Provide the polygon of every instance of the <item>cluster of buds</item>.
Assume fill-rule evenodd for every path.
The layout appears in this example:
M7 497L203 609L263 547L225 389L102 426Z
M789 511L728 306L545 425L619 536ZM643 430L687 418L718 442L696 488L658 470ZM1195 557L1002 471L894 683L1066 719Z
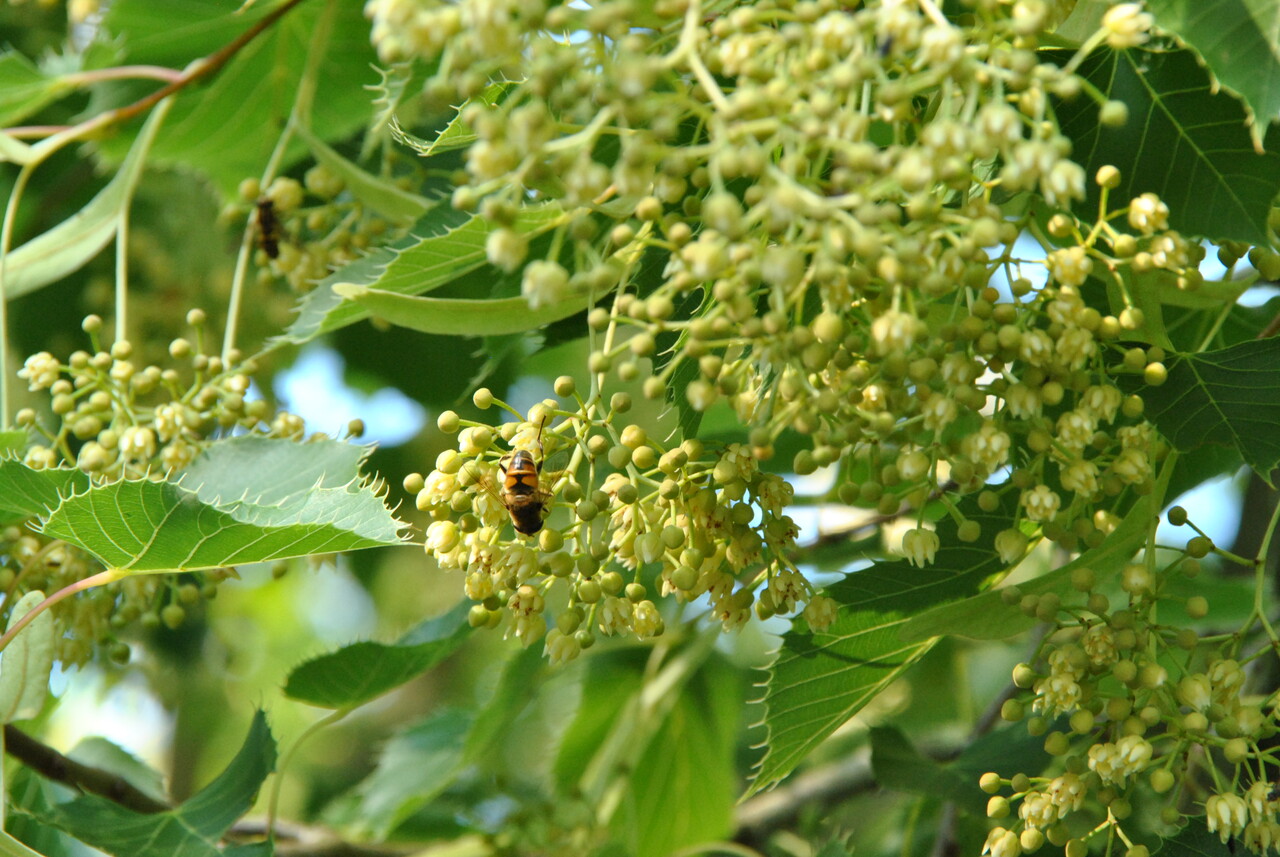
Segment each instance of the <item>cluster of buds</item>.
M257 244L255 257L260 285L265 285L282 277L294 294L305 294L332 271L357 259L370 247L387 241L393 227L408 225L393 222L373 211L347 190L343 178L325 165L319 164L307 170L301 182L289 177L276 178L264 189L258 179L245 178L238 187L240 204L229 209L228 216L243 217L246 213ZM399 183L410 187L414 180L406 175ZM403 166L412 169L415 163L409 162Z
M1279 844L1274 783L1262 771L1272 758L1267 746L1279 730L1273 697L1250 695L1241 651L1253 630L1252 624L1232 635L1205 637L1195 628L1157 620L1158 605L1169 605L1177 578L1198 576L1202 558L1217 548L1200 532L1174 557L1158 564L1155 548L1124 567L1118 576L1125 603L1114 607L1089 567L1075 567L1071 580L1079 603L1051 595L1023 595L1016 586L1004 589L1005 600L1052 627L1035 658L1014 668L1013 681L1026 695L1005 701L1001 716L1010 721L1024 720L1031 734L1045 736L1045 748L1061 772L1056 776L983 776L981 786L992 795L987 814L1002 821L989 835L984 853L1009 857L1036 850L1046 841L1080 854L1095 837L1119 836L1132 856L1146 857L1146 846L1133 842L1125 828L1136 801L1153 793L1165 802L1159 814L1164 825L1177 826L1190 811L1188 785L1203 776L1217 786L1211 794L1201 796L1209 830L1226 839L1239 836L1254 853L1265 853ZM1193 623L1208 615L1208 600L1196 595L1182 599L1182 610ZM1174 506L1168 517L1175 526L1189 524L1185 510ZM1066 731L1050 731L1058 718L1066 718ZM1004 821L1016 807L1017 823Z
M100 349L101 318L89 315L82 324L96 350L74 352L65 363L45 351L28 357L18 374L33 392L47 391L57 424L52 430L42 425L34 408L25 408L17 413L17 423L38 433L44 441L28 446L23 462L34 468L73 466L99 480L170 476L185 468L216 434L236 427L280 437L301 438L304 430L301 418L283 411L275 412L266 400L249 398L250 380L257 365L233 352L229 361L204 352L206 318L202 310L191 310L186 319L193 329L195 342L180 337L169 344L170 357L189 366L189 372L154 365L138 366L132 361L133 347L126 339Z
M1149 490L1160 447L1148 445L1141 396L1123 394L1111 375L1138 370L1149 384L1164 381L1161 349L1122 349L1116 344L1144 322L1126 287L1128 277L1171 271L1183 288L1196 288L1200 249L1168 228L1168 207L1152 193L1111 206L1117 170L1101 170L1102 205L1092 226L1061 212L1044 228L1031 216L1007 220L993 194L1030 191L1062 211L1085 197L1088 179L1056 121L1052 100L1091 97L1075 73L1036 54L1036 39L1058 14L1048 3L978 4L972 25L956 26L931 3L868 3L854 10L834 1L752 4L707 18L697 0L658 3L643 33L629 26L631 3L551 4L544 8L491 0L425 5L405 0L376 0L365 5L383 58L435 62L427 94L441 104L467 103L458 116L475 135L452 204L481 214L497 226L485 246L492 265L521 276L522 292L535 307L588 292L607 301L588 317L595 331L589 371L628 382L646 376L646 396L680 396L696 411L727 402L747 429L751 456L768 459L780 434L795 431L811 441L790 463L797 474L839 466L838 499L893 515L945 493L986 491L990 477L1011 466L1021 515L1000 538L1011 560L1018 557L1024 520L1070 550L1099 543L1112 526L1103 509L1118 493ZM574 247L574 272L559 258L530 258L535 243L514 228L523 204L556 199L564 210L549 245ZM1150 18L1128 3L1113 10L1083 54L1108 41L1139 44ZM667 255L660 281L630 288L647 253ZM1101 280L1116 284L1121 303L1108 312L1084 295ZM915 528L906 553L921 563L934 554L926 530ZM1041 239L1042 254L1024 259L1014 242L1024 228ZM505 79L503 98L476 98L486 84ZM1123 121L1114 103L1099 104L1108 121ZM1131 233L1112 225L1127 212Z
M48 394L54 426L44 426L35 408L23 408L16 416L16 423L33 434L22 461L33 469L76 468L98 483L129 479L171 479L218 437L234 429L302 440L305 429L301 417L273 409L266 400L250 398L250 381L257 365L233 352L228 361L204 351L207 323L204 311L191 310L186 317L193 337L172 340L168 353L183 369L134 364L134 347L125 339L106 347L101 344L102 319L91 315L82 322L94 350L75 352L64 362L45 351L28 357L19 373L31 392ZM184 576L140 575L60 601L51 610L59 631L58 660L67 665L83 664L100 648L116 661L127 661L131 652L118 633L136 622L147 628L181 626L193 603L216 596L217 585L231 573L226 569ZM47 539L24 525L13 525L0 534L0 553L6 560L0 578L6 604L14 604L23 593L34 590L55 592L100 570L95 559L59 541Z
M790 559L798 529L784 511L793 491L779 476L762 471L749 451L736 444L715 452L692 440L667 448L636 424L623 425L619 416L631 407L627 396L618 393L606 410L576 397L575 409L551 398L497 428L462 420L450 411L439 417L440 428L458 434L458 446L439 454L435 469L425 476L411 474L404 484L416 493L418 507L433 517L426 530L426 550L443 568L464 571L466 594L476 602L471 619L476 626L501 627L527 645L546 634L546 652L554 662L573 658L600 635L629 634L646 639L664 632L659 600L693 601L705 598L714 617L728 629L741 626L751 614L768 615L802 612L813 627L823 628L834 619L833 604L815 593ZM477 405L508 407L483 388L475 396ZM575 384L566 376L556 382L557 395L573 397Z

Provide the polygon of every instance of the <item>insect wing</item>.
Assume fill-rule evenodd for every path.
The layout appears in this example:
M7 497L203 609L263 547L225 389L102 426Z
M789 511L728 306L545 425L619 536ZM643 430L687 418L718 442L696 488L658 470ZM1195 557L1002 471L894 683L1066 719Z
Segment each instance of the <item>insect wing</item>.
M542 490L549 494L555 489L557 483L565 476L571 460L571 448L565 448L554 452L543 461L539 476L539 483Z
M506 505L503 500L499 481L501 477L496 466L476 461L465 462L459 472L460 484L473 494L473 511L485 524L498 525L507 519Z

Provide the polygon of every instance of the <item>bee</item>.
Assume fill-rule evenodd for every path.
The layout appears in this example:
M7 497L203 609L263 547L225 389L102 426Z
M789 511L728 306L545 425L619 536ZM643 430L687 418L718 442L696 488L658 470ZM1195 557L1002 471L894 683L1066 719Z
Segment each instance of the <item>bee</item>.
M267 197L261 197L256 204L256 215L259 232L259 245L269 259L275 259L279 256L280 223L276 215L273 201Z
M545 459L542 435L546 420L539 427L532 449L517 448L499 460L497 467L501 482L496 488L491 478L473 470L472 477L486 493L495 498L507 512L516 531L522 535L531 536L540 532L550 511L553 495L550 487L560 475L554 467L544 467ZM564 453L556 453L555 459L559 459Z
M540 482L543 469L544 452L541 440L546 419L539 427L535 443L539 452L537 459L530 450L518 449L498 465L504 479L499 498L509 514L514 528L523 535L533 536L540 531L549 512L552 495Z

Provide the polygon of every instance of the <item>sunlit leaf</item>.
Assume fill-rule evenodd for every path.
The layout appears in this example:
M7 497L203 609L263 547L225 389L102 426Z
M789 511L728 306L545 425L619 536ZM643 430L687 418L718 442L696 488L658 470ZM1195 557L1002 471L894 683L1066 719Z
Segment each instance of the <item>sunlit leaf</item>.
M339 489L351 484L373 448L335 440L311 441L300 443L286 439L247 435L228 439L212 445L192 462L183 473L181 484L183 488L196 493L203 502L214 504L241 502L267 506L289 501L293 496L315 489Z
M712 656L681 691L639 763L631 771L614 826L630 853L642 857L666 857L694 845L726 838L732 830L732 809L739 784L734 764L734 737L740 725L744 687L739 673L719 654Z
M60 503L63 497L88 487L89 482L87 476L79 470L50 468L35 470L16 460L5 459L0 461L0 513L6 516L19 517L28 517L47 514Z
M486 264L485 242L494 225L480 217L467 215L444 205L432 209L413 228L410 235L395 244L347 266L323 280L300 303L298 317L280 340L292 344L302 344L322 334L369 317L370 312L360 304L345 299L333 290L337 284L351 284L403 295L421 295L454 281ZM552 204L523 209L513 225L517 231L528 232L546 227L561 215L559 206Z
M1238 94L1248 106L1254 118L1256 139L1260 143L1267 124L1280 115L1280 6L1271 0L1148 0L1147 9L1154 14L1159 28L1173 33L1199 52L1218 81Z
M1110 192L1110 199L1121 205L1144 192L1156 192L1169 207L1169 225L1185 234L1266 244L1268 212L1280 186L1280 154L1255 152L1241 103L1225 92L1215 92L1212 81L1190 50L1158 52L1133 49L1119 52L1101 49L1081 66L1080 73L1109 98L1126 103L1129 113L1127 123L1117 128L1102 126L1097 120L1098 108L1092 99L1081 97L1058 107L1062 130L1074 143L1074 155L1091 178L1102 165L1113 165L1120 170L1121 183ZM1080 210L1096 217L1099 189L1094 181L1085 182L1088 195Z
M397 731L380 750L376 769L361 783L356 796L357 806L350 811L351 819L345 826L355 835L385 838L416 811L448 787L463 766L463 745L473 720L468 712L453 708L446 708Z
M475 132L460 118L467 105L463 105L442 131L430 142L408 132L395 122L392 126L393 135L400 142L415 150L419 155L426 157L468 147L478 139ZM492 106L499 103L508 91L515 86L510 82L491 83L479 96L466 103L479 103Z
M336 294L358 303L374 317L396 325L431 334L463 336L493 336L533 330L580 312L592 303L588 295L577 295L555 303L532 308L524 297L501 298L488 300L448 298L415 297L349 284L340 284L333 287Z
M366 85L377 84L376 57L368 37L368 26L359 3L302 3L246 45L199 89L199 97L181 98L154 152L155 162L197 170L207 175L225 196L231 198L242 178L259 175L283 131L305 70L314 32L328 25L329 35L314 85L317 94L308 123L325 140L342 140L365 125L369 107ZM140 0L118 0L108 6L102 25L103 35L124 34L125 54L116 60L121 64L152 64L180 69L197 58L212 54L235 40L277 4L259 3L243 10L241 3L222 0L183 0L180 16L171 5ZM287 167L307 155L307 146L296 138L288 147L282 164ZM103 150L114 157L121 154L115 140L102 141ZM333 16L326 25L321 16Z
M11 299L39 289L79 269L98 254L115 235L122 213L129 204L156 135L171 105L171 101L163 101L154 109L136 138L134 144L108 184L84 207L67 219L18 247L7 256L4 272L4 294Z
M590 798L618 799L620 808L613 822L614 837L626 844L627 854L664 857L692 844L718 839L729 833L736 778L733 761L733 736L739 726L744 688L741 673L701 640L682 648L655 676L647 671L648 651L632 648L599 653L589 660L582 690L584 701L561 741L555 772L563 790L581 790ZM608 771L627 770L625 784L609 775Z
M23 55L13 51L5 51L0 56L0 127L7 127L18 124L22 120L63 95L69 88L66 83L53 76L48 75L34 65Z
M110 567L139 572L207 569L400 543L399 524L370 485L361 482L355 467L365 450L333 441L301 445L281 440L242 437L215 445L179 483L127 480L91 487L64 499L43 523L43 532L88 550Z
M260 787L275 765L276 746L262 712L258 712L238 753L225 770L211 783L183 804L168 812L147 814L135 812L97 795L87 794L58 806L49 820L87 844L117 857L221 857L224 853L219 846L220 838L252 805Z
M424 623L393 645L361 641L304 662L291 671L284 688L285 695L293 699L320 707L336 709L352 708L374 699L423 673L457 649L469 636L471 628L466 619L470 604L462 603L448 613Z
M51 613L45 609L12 639L0 655L0 722L30 719L39 714L47 697L49 678L52 669L57 641ZM13 628L16 622L45 600L45 594L38 590L32 590L24 595L14 606L9 618L8 628Z
M846 722L931 648L936 638L906 641L899 634L906 623L930 608L965 598L983 589L1007 570L993 546L994 534L1012 524L1012 499L1008 494L1002 507L991 513L982 512L973 501L963 504L964 515L982 526L979 540L965 544L956 537L956 524L949 517L938 523L940 546L933 563L921 569L904 560L880 562L849 574L825 592L839 604L837 619L825 632L815 633L796 625L786 634L776 662L770 667L763 699L767 711L763 724L768 731L766 750L750 790L754 793L782 779L825 738Z

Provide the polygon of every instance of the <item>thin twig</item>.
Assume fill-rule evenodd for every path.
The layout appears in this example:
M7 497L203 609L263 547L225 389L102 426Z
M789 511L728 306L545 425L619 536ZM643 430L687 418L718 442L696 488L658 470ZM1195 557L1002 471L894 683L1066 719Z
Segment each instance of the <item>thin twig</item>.
M107 113L111 121L117 122L124 121L146 111L164 98L217 71L237 53L258 35L272 25L303 0L289 0L273 10L231 42L203 59L193 62L181 76L158 90L130 104Z
M32 770L48 779L62 783L82 791L98 795L124 807L140 813L157 813L169 810L170 805L143 792L118 775L77 762L33 738L11 724L5 724L4 735L6 752Z

